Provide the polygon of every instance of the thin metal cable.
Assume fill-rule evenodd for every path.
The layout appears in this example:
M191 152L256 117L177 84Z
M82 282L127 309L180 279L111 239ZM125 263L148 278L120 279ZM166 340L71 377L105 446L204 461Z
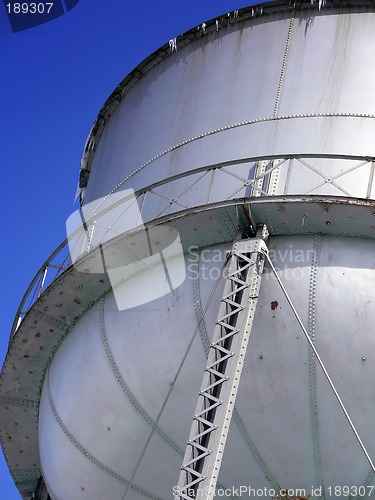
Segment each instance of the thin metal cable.
M375 473L375 468L374 464L371 459L368 452L361 439L350 417L348 412L329 375L322 360L315 347L315 346L307 332L295 308L280 278L277 273L275 268L269 257L268 252L265 253L266 258L292 310L306 338L309 343L312 350L322 369L324 374L328 381L340 405L342 410L356 437L372 469Z
M199 331L200 324L204 319L206 313L215 293L218 286L219 282L223 275L223 272L231 255L229 254L222 266L220 273L215 283L202 314L201 318L198 322L179 366L158 415L154 423L150 434L147 440L137 463L126 487L125 491L121 500L124 500L131 485L138 469L142 461L148 446L158 425L160 419L163 413L173 389L182 369L184 365L193 343Z

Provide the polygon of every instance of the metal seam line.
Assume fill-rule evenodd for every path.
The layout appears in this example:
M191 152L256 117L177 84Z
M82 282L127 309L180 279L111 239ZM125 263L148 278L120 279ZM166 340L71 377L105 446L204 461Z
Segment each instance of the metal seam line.
M282 155L263 155L255 157L244 158L211 164L181 172L166 179L157 181L136 191L135 193L115 202L108 207L97 213L98 209L107 198L130 177L137 171L135 171L122 181L106 195L92 212L96 214L94 218L88 218L86 222L92 225L99 218L113 209L119 206L134 196L138 198L148 192L170 201L170 199L154 191L155 188L171 183L180 179L196 175L201 172L206 172L197 182L206 175L207 171L216 170L220 170L224 167L234 167L244 163L254 162L258 162L277 159L281 160L278 165L272 167L264 173L264 175L274 170L284 163L289 159L294 158L305 165L326 180L325 176L319 171L302 160L302 158L316 158L350 160L359 159L366 160L361 164L351 168L332 178L331 181L373 160L370 156L360 156L329 154L313 154L303 153L290 155L286 153ZM275 120L291 118L316 117L321 115L295 115L273 118L269 118L269 120ZM320 116L353 116L348 114L323 114ZM78 234L78 229L70 235L67 241ZM245 125L248 123L234 124L234 127ZM215 133L231 127L223 127L222 129L215 131ZM259 178L255 178L252 182L256 182ZM41 272L40 270L37 277L40 277ZM265 120L255 120L256 122ZM229 173L226 169L224 172ZM182 204L178 204L184 208ZM270 193L263 193L267 195Z
M367 487L371 485L372 482L373 484L374 474L373 470L370 469L370 470L364 482L362 483L364 487ZM359 496L359 493L355 498L355 500L358 500L364 497Z
M39 278L46 265L52 267L51 263L66 247L69 239L65 239L48 258L44 265L38 271L31 282L20 303L11 330L9 341L9 346L12 341L25 315L36 301L30 299ZM156 182L136 192L136 196L148 193L152 186L164 185L202 170L202 169L213 170L222 168L221 165L228 167L232 167L244 163L259 161L261 159L270 159L269 155L253 158L243 158L238 160L225 162L213 165L208 165L195 169L188 173L183 173L177 176L174 176L166 182ZM284 158L284 162L289 160L288 166L296 159L297 161L301 158L320 158L331 159L352 160L357 158L350 155L335 155L303 154L295 155L285 154L284 156L276 155L276 158ZM291 167L288 171L284 194L288 186ZM114 203L109 209L117 207L119 203ZM375 160L369 156L369 162ZM107 213L107 209L101 213L101 215ZM24 306L28 300L30 305ZM69 257L65 257L65 260ZM57 275L55 279L59 276Z
M266 161L270 163L278 159L278 164L274 165L265 172L263 176L270 173L285 163L294 159L301 162L303 158L314 159L337 160L347 161L348 160L364 160L361 165L362 166L374 160L372 156L363 157L363 155L359 156L331 154L305 153L295 154L286 153L277 155L264 155L252 157L245 157L212 164L207 164L203 166L184 171L171 176L166 179L160 180L143 187L134 193L137 198L145 193L150 193L169 200L169 198L163 196L159 193L154 193L154 189L184 178L189 177L203 171L221 171L241 180L241 178L233 172L229 172L229 168L237 167L244 164L256 163L262 161ZM108 208L102 211L99 215L103 215L113 208L127 200L125 198L115 203ZM348 173L353 170L353 167L343 172L338 176L333 177L332 180ZM243 179L243 182L248 181L256 182L261 177ZM325 176L316 169L316 173L325 179ZM312 169L313 168L309 163L307 166Z
M105 465L101 462L94 456L85 449L79 442L70 432L65 425L57 411L53 401L52 396L50 389L50 382L49 375L50 371L48 368L46 375L46 383L47 393L48 399L51 410L57 422L61 429L75 447L89 460L96 466L107 474L115 479L121 483L125 485L130 485L129 481L124 478ZM153 500L163 500L159 497L155 496L144 490L136 485L131 484L132 489L149 498Z
M286 44L283 59L281 71L278 85L275 103L274 112L273 116L276 117L278 113L279 106L281 94L285 73L286 66L289 50L293 26L294 24L295 15L294 12L291 18L288 31Z
M0 405L3 406L9 404L15 406L21 406L35 409L36 411L39 407L39 402L35 400L17 398L9 396L5 396L1 395L0 398Z
M312 350L309 347L308 351L309 361L309 382L310 404L311 428L312 433L313 451L315 471L315 478L316 484L322 486L324 491L320 444L319 428L318 409L317 387L316 358ZM321 244L321 237L316 235L313 247L314 251L312 257L310 274L309 287L308 325L308 330L311 341L315 346L315 323L316 301L316 293L317 275ZM324 493L322 498L325 498Z
M110 119L113 113L122 100L144 75L154 68L157 64L166 57L170 56L173 52L160 48L155 59L147 64L142 63L130 74L126 78L126 84L124 81L119 84L120 90L115 90L107 100L105 104L100 111L96 119L84 150L85 155L89 155L96 151L97 146L102 134L104 126ZM238 14L238 10L234 12L234 19L231 20L232 23L245 21L259 15L263 15L263 6L261 6L259 12L253 11L251 15ZM197 40L196 35L191 39L177 37L181 48ZM295 12L296 5L294 1L294 6L289 5L288 11ZM89 159L82 160L84 166L91 165L89 156ZM212 26L207 26L207 32L211 33L216 29ZM374 4L368 1L363 4L367 6ZM264 12L265 16L271 12ZM92 134L95 129L95 135ZM326 9L329 6L325 5ZM314 4L313 0L311 3Z
M251 454L261 470L269 484L276 490L280 490L281 488L277 482L257 448L235 407L234 409L232 418L236 426ZM198 259L194 261L195 266L194 271L196 277L193 281L193 292L194 306L203 348L207 359L210 347L210 342L203 316L199 283L199 276L200 250L197 246L196 251ZM218 485L220 487L219 482Z
M232 419L239 431L245 443L256 462L259 467L263 473L265 478L273 489L276 491L281 491L281 487L276 480L257 448L245 426L236 408L234 408Z
M202 308L200 292L200 251L199 247L196 247L193 252L196 258L194 262L193 274L195 274L195 279L193 276L193 301L196 319L202 344L205 354L206 358L207 358L210 346L210 344L203 315Z
M44 265L37 273L26 291L18 309L13 323L9 340L9 346L12 341L18 329L22 322L23 318L35 301L30 298L37 280L39 280L42 269L44 270ZM295 158L298 162L303 157L320 158L319 154L318 156L301 154L292 156L286 155L284 162L289 158L289 166ZM195 169L191 174L181 175L175 178L182 178L197 172L204 168L208 170L220 169L222 164L217 164L217 166L212 165ZM49 262L58 255L60 251L64 249L68 240L65 240L53 253L48 259L46 265L50 265ZM233 161L224 163L226 165L233 166L247 162L256 161L256 158L247 158L245 159L237 160L235 164ZM146 194L150 188L150 186L166 184L174 180L170 181L166 182L157 182L137 192L136 195ZM330 159L338 158L344 160L354 159L351 157L342 157L338 155L324 155L323 158ZM288 171L286 182L284 190L284 195L287 188L290 176L291 167ZM119 203L115 203L109 208L115 208ZM26 300L29 300L30 304L25 307ZM103 213L107 213L106 209ZM368 160L371 161L372 157ZM269 158L267 155L265 158ZM315 186L315 189L319 186Z
M41 473L42 473L43 481L48 491L48 493L52 500L58 500L58 498L54 493L52 489L47 481L42 467L40 467Z
M139 402L126 383L114 359L109 343L106 331L104 311L104 298L101 298L99 302L99 315L100 335L106 356L116 380L119 384L123 392L133 407L150 426L152 427L156 424L153 419L146 411ZM155 426L155 431L165 442L181 456L183 456L183 451L159 426Z
M200 283L199 279L200 275L200 248L197 246L189 249L190 253L193 253L196 258L193 262L193 270L189 269L190 265L189 264L188 270L191 270L193 275L192 279L193 283L192 287L193 301L196 319L200 337L205 354L207 359L210 345L203 314L200 292ZM228 489L218 481L218 487L223 490ZM184 451L181 450L181 455L184 456Z
M278 225L277 220L275 214L275 208L271 206L267 206L265 211L267 216L267 227L272 230L272 234L275 235L279 234Z
M191 348L199 330L200 321L196 327L191 338L183 356L180 364L177 370L168 392L159 412L147 441L143 449L124 492L123 496L121 500L124 500L128 491L129 487L132 487L132 482L141 463L145 454L145 453L162 415L178 378L184 365ZM215 283L208 299L207 303L203 312L202 321L213 298L225 268L226 262L225 262L221 270L220 274Z
M219 473L222 455L225 446L248 341L250 336L252 323L258 297L264 259L260 249L265 244L263 238L264 227L261 236L247 240L235 241L229 256L226 279L213 337L211 341L209 354L194 415L178 484L179 488L176 498L189 498L192 487L199 498L213 498L215 488ZM202 496L198 485L205 480L206 495ZM215 411L222 405L222 411ZM232 358L232 362L227 361Z
M41 471L40 467L31 467L33 468L21 469L9 469L12 475L19 478L30 477L38 478L40 475Z
M225 208L224 209L219 211L219 216L226 230L228 235L233 238L235 238L238 231L238 229L235 225L231 218L229 216Z
M274 196L275 196L276 190L278 186L278 184L280 169L279 167L283 165L282 164L286 163L286 160L279 162L275 167L275 160L271 160L272 167L269 169L270 173L270 183L268 191L269 195Z
M69 326L69 324L68 324L63 321L53 317L46 313L37 309L33 310L33 314L36 318L41 319L46 321L51 325L58 329L63 333L64 333L68 330Z
M249 184L253 191L252 196L275 196L279 177L280 167L286 163L287 159L284 159L261 175L251 180ZM217 167L207 166L206 174L209 171L215 172L217 170L225 173L233 177L237 177L240 181L237 188L224 199L228 200L234 198L235 195L246 189L248 185L243 181L239 177L228 171L223 167ZM303 192L303 194L308 194L312 193L327 183L327 178L323 173L312 167L308 163L304 162L296 156L295 159L305 166L313 171L322 178L321 182ZM176 204L184 208L191 208L191 206L185 206L178 202L178 198L174 198L172 201L168 198L161 195L152 189L148 189L146 187L143 193L151 193L166 199L168 203L163 209L153 216L153 218L158 218L167 210L171 207L171 204ZM180 178L187 178L196 175L198 171L190 171L179 177L172 180L168 179L163 182L157 182L158 187L173 183ZM264 178L267 175L269 175L269 185L266 191L255 185L257 181ZM340 185L333 181L334 177L329 182L346 196L353 197L354 195L343 189ZM340 177L346 176L344 175L354 168L350 168L347 172L343 172ZM289 182L290 170L288 170L289 176L286 180L286 183ZM287 189L287 183L284 188L284 195ZM370 163L364 161L361 166ZM203 177L194 182L199 183ZM198 172L203 171L199 167ZM240 193L240 198L244 195ZM231 167L236 166L234 163ZM271 160L272 164L275 160ZM358 168L359 166L354 167Z
M177 144L158 154L144 163L127 176L114 187L103 199L94 210L97 210L104 201L131 178L153 162L181 147L206 137L225 131L245 126L274 121L305 118L330 118L334 117L365 118L375 119L375 115L358 113L306 113L308 114L285 115L281 115L255 119L245 121L229 125L200 134L192 138L190 138Z
M306 330L280 278L269 256L268 252L265 253L266 258L274 274L276 279L280 286L301 328L312 350L322 369L324 374L332 389L341 408L344 413L346 418L362 449L370 465L373 472L375 472L375 468L374 464L355 427L343 402L334 385L320 356L311 340L309 335Z

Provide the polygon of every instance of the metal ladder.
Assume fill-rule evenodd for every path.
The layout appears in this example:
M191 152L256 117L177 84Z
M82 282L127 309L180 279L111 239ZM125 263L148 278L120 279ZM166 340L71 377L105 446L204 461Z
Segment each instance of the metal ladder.
M268 251L265 241L268 235L266 226L260 226L256 238L235 241L227 265L227 275L224 287L224 294L221 300L218 318L211 343L206 366L180 475L178 485L174 490L175 500L192 498L210 500L214 495L239 384L245 356L250 335L258 298L265 257Z

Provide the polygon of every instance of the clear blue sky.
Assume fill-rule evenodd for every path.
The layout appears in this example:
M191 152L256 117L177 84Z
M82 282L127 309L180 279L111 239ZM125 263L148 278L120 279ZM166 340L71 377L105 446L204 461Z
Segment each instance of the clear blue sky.
M0 356L1 365L6 354L10 328L22 296L33 277L45 260L65 237L65 221L75 208L73 203L77 185L81 154L89 131L101 106L115 87L142 59L175 36L207 20L253 3L249 0L166 0L136 2L128 0L80 0L77 6L64 15L48 23L17 33L11 33L3 1L0 6L0 43L1 93L0 130L1 134L0 161L2 181L1 212L2 235L1 255L2 271ZM21 498L10 476L2 454L0 452L0 500L13 500Z

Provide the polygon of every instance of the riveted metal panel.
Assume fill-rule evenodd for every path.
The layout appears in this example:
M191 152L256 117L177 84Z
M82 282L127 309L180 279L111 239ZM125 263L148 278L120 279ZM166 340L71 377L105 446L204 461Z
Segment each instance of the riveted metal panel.
M168 225L180 233L188 279L170 294L127 311L118 311L107 275L103 271L102 248L96 247L43 291L23 318L12 341L1 377L1 438L7 460L21 492L37 486L40 458L51 498L117 498L127 492L127 499L170 498L177 479L207 352L217 315L227 251L238 234L252 237L256 224L266 224L270 233L270 256L312 340L325 362L372 457L375 447L371 424L375 409L372 395L374 300L374 207L375 105L372 93L373 70L374 14L369 2L330 3L324 10L304 1L294 6L276 2L259 8L245 10L217 31L212 23L206 34L180 40L181 46L148 59L111 97L94 128L85 152L83 180L89 180L84 199L85 203L127 188L135 189L145 226ZM266 265L257 313L220 477L220 486L266 488L303 488L312 497L311 486L370 485L369 465L329 388L271 271ZM102 247L118 259L126 253L128 233L109 241Z
M136 467L148 435L152 435L133 480L135 485L167 499L177 478L190 421L205 359L204 343L198 330L180 373L179 368L196 328L193 281L199 268L200 308L205 311L204 326L211 337L221 289L209 300L230 243L199 250L199 266L192 252L187 257L190 274L184 284L172 294L129 311L118 312L112 293L106 296L101 313L99 303L77 322L53 359L50 370L50 393L58 416L51 414L45 394L40 418L42 462L49 474L52 489L59 491L61 496L72 495L76 483L63 485L57 479L57 470L64 470L70 474L78 461L82 476L88 480L92 466L96 461L108 468L103 486L118 482L112 472L127 480ZM368 475L368 465L319 367L312 372L308 345L270 269L266 266L251 339L236 404L236 409L219 480L223 486L238 486L249 483L256 488L275 487L306 488L317 487L314 441L319 440L319 459L322 465L325 485L340 484L345 480L359 487ZM362 307L374 300L372 288L367 287L375 268L375 240L324 235L319 246L315 236L272 236L269 241L270 256L305 325L314 333L314 342L327 366L371 452L375 446L366 418L374 410L366 395L371 389L361 390L364 376L370 385L374 375L371 361L373 312L370 306ZM72 462L69 450L72 445L80 452ZM61 451L55 455L49 448L51 441ZM319 433L313 426L315 410L319 424ZM163 474L163 483L156 481L159 474ZM310 385L316 385L316 394L311 392ZM165 407L159 420L158 415L165 402ZM352 255L359 256L354 266Z
M151 184L209 165L215 165L251 157L264 157L271 154L287 157L291 155L340 155L374 157L375 104L372 94L372 47L375 39L372 27L374 14L365 8L335 8L331 6L326 10L301 10L243 19L217 31L213 31L174 52L150 71L120 99L118 106L110 117L96 146L85 196L86 203L122 189L140 190ZM352 171L350 161L337 168L337 163L322 160L305 165L300 162L288 173L288 164L278 169L273 188L267 194L298 194L343 195L354 197L373 197L371 165ZM168 206L168 201L178 199L197 179L193 177L174 180L149 196L144 220L149 220L161 213L168 213L180 210L178 204ZM213 200L226 199L240 192L241 186L228 176L220 182L224 172L217 170L212 192ZM182 204L187 199L190 206L202 204L210 198L211 183L207 176L179 200ZM253 165L240 164L231 172L247 180L253 179L256 172ZM251 196L243 183L240 196ZM162 196L167 200L163 207Z

